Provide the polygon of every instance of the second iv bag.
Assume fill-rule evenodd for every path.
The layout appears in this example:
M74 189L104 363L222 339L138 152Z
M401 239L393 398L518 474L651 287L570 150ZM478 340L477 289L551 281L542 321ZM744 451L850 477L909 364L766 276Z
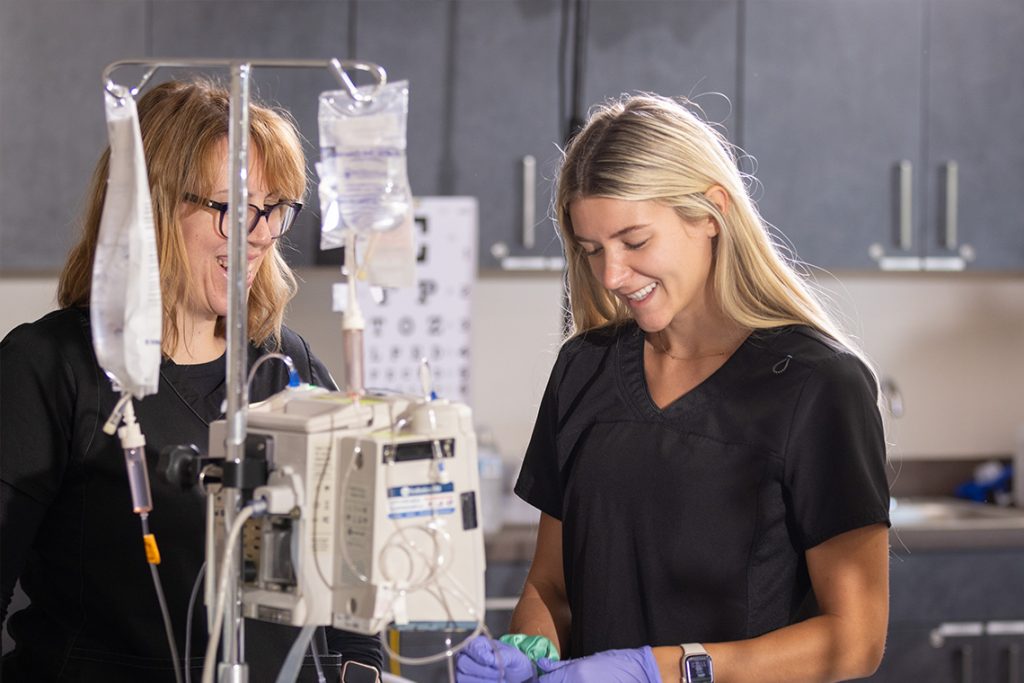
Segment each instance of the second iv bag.
M322 217L321 250L345 246L345 231L360 233L391 230L403 225L411 209L411 197L406 170L406 141L408 102L408 81L385 84L368 102L358 102L341 90L321 93L318 116L321 156L317 169L320 178L319 193Z
M150 192L135 101L126 89L111 84L105 94L107 123L110 147L108 180L94 259L90 301L93 344L99 364L113 380L117 390L140 398L157 392L161 354L162 312L158 264Z

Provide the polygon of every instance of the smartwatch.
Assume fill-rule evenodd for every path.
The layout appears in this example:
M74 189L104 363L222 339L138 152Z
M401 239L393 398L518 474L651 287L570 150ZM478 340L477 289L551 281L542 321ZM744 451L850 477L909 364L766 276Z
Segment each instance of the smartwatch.
M686 683L714 683L712 659L701 644L694 643L681 644L682 654L680 664L681 682Z

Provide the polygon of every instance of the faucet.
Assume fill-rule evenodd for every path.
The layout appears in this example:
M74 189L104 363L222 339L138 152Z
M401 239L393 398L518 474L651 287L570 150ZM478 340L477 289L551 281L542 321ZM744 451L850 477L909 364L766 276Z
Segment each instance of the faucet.
M901 391L893 379L888 376L882 376L880 380L880 390L885 404L890 414L895 418L901 418L904 414L904 403Z

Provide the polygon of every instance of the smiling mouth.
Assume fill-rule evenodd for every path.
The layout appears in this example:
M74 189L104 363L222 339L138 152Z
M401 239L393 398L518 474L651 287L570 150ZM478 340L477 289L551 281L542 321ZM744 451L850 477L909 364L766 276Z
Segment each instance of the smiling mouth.
M626 298L631 301L638 302L645 299L654 291L657 286L657 283L652 283L633 293L626 295Z
M255 259L248 261L246 276L249 282L253 279L256 261ZM224 271L226 276L228 271L228 258L225 256L218 256L217 259L218 264Z

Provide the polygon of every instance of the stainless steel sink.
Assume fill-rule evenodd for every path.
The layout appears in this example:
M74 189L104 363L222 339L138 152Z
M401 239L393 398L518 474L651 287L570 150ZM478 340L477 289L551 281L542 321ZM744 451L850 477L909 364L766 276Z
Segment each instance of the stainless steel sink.
M1004 529L1024 529L1024 510L1017 508L1008 508L951 498L894 498L890 507L890 519L895 529Z

